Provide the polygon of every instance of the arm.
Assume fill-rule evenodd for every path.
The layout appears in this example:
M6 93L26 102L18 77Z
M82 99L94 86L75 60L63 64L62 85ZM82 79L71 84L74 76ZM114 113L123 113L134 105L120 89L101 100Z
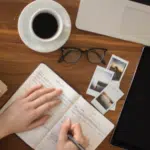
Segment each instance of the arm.
M44 124L48 120L49 116L50 115L45 115L48 111L60 103L60 101L57 97L63 92L60 90L49 88L45 88L41 85L40 85L38 86L37 86L28 91L25 95L19 98L8 108L1 114L0 115L0 139L10 134L22 132L38 127Z

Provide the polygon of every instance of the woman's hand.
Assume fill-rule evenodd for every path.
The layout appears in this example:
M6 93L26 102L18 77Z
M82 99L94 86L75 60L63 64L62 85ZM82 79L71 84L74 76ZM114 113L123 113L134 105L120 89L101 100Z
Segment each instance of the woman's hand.
M61 129L58 142L57 146L57 150L78 150L78 147L73 143L69 140L68 139L68 135L67 137L68 132L71 132L73 134L73 138L81 145L84 147L82 148L87 148L88 144L88 139L83 135L81 127L79 124L71 124L71 120L69 119L65 121L62 126Z
M0 115L0 139L10 134L21 132L25 131L30 130L39 126L43 125L48 120L49 116L50 115L45 115L47 112L60 103L60 101L57 97L63 92L60 90L49 88L45 88L41 85L40 85L38 86L37 86L28 91L25 95L19 98L8 108Z

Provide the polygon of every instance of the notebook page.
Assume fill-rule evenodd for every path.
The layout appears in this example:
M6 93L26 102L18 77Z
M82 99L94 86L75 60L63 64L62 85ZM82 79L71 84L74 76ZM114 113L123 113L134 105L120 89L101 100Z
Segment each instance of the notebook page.
M18 97L23 94L30 88L38 84L42 84L46 87L51 87L60 88L63 90L63 94L60 96L61 104L50 112L49 113L51 116L47 123L43 126L38 128L31 131L26 132L17 134L29 145L34 149L48 132L58 121L64 114L73 103L79 98L79 94L74 90L64 81L49 68L45 65L44 64L40 64L37 68L29 77L25 82L12 97L8 102L2 109L1 112L2 112Z
M38 146L36 149L37 150L56 150L56 148L58 137L60 131L61 125L67 118L70 118L73 123L80 123L83 131L84 135L88 137L90 142L88 148L85 150L95 150L97 146L101 143L112 130L114 127L114 125L102 115L87 102L81 97L80 97L76 103L71 107L61 119L46 136Z

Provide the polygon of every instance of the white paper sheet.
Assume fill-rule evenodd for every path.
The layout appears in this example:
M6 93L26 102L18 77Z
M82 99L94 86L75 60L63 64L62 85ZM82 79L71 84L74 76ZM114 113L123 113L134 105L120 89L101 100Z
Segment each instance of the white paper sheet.
M84 135L88 137L90 142L88 148L85 150L95 150L97 147L106 137L111 131L114 127L114 125L96 110L87 102L81 97L78 100L67 112L61 119L53 128L42 141L38 146L36 149L37 150L48 150L53 149L51 150L56 150L56 147L61 125L67 118L70 118L73 123L80 123L81 126L83 131Z

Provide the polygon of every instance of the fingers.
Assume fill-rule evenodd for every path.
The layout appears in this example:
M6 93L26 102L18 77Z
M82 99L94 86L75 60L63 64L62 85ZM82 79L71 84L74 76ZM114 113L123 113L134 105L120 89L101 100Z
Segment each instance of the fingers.
M45 94L33 101L32 100L32 104L31 105L35 108L39 107L44 104L55 99L59 96L61 96L59 95L63 92L62 91L58 89L59 90L54 90L46 94ZM54 102L50 103L53 104L53 103Z
M73 134L73 136L77 142L79 142L82 146L86 148L88 145L88 140L83 134L80 124L77 123L77 124L72 125L71 129Z
M18 99L21 99L26 98L27 97L34 92L42 88L44 86L40 85L37 85L35 86L29 90L22 96Z
M80 137L83 136L82 130L80 124L77 123L71 126L73 127L71 128L74 134L74 136Z
M62 142L66 142L68 140L68 136L67 135L69 131L71 128L71 121L72 120L68 119L62 124L59 136L59 141Z
M41 116L47 112L51 109L55 107L59 104L60 104L61 101L60 100L56 100L54 101L48 102L42 105L36 109L35 110L35 115L33 115L37 118Z
M36 121L33 122L28 128L28 130L30 130L38 127L44 125L49 118L49 115L46 115Z
M35 91L26 98L28 102L29 101L33 101L38 98L46 94L54 91L56 89L52 88L43 88L39 89Z

